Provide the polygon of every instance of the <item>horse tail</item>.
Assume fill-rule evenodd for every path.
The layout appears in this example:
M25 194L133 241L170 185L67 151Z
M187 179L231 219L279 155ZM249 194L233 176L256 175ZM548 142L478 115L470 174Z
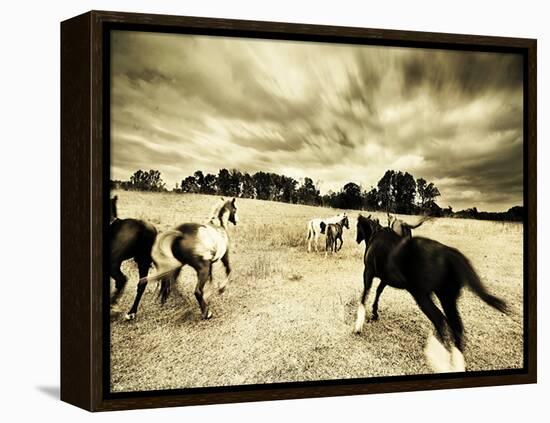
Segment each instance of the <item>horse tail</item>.
M310 240L312 236L312 231L311 226L312 226L311 222L308 222L307 225L307 236L306 240Z
M431 216L424 216L414 225L409 224L404 222L403 225L409 229L415 229L419 227L424 223L427 221L431 220L434 218Z
M171 287L172 283L176 280L180 270L182 266L179 266L163 273L162 277L160 279L160 289L158 295L160 299L161 304L165 303L171 291Z
M160 281L160 285L159 296L162 304L164 303L170 294L172 282L176 280L183 265L179 260L175 258L172 252L172 247L177 240L181 239L183 235L180 231L175 230L171 230L162 233L157 237L153 246L152 255L153 260L158 271L158 273L147 278L148 281Z
M456 272L462 276L466 283L474 293L486 303L492 307L503 313L508 314L509 310L505 301L489 293L481 281L470 262L466 257L456 250L456 254L453 255L453 262Z

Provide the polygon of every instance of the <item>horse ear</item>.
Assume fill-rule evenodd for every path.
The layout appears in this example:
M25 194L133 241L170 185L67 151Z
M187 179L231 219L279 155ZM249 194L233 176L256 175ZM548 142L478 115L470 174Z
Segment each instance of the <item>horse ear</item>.
M221 197L220 201L221 200L223 203L225 201L224 197Z
M118 200L118 196L116 194L113 198L114 201L117 201Z

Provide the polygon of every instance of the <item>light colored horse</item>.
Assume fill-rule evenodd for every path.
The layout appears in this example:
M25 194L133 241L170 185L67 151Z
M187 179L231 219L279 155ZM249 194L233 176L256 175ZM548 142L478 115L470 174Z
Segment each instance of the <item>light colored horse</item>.
M318 251L318 240L321 234L324 233L324 228L322 228L322 222L325 226L332 224L340 222L346 217L346 212L325 219L319 218L315 218L309 221L307 225L307 244L308 242L307 251L311 253L311 245L313 241L314 243L315 251Z
M203 319L210 319L212 315L203 292L205 283L212 280L212 264L220 260L226 269L226 277L218 287L220 293L224 292L231 270L229 260L229 240L227 232L228 221L236 225L238 221L235 199L218 202L206 224L185 223L172 230L164 232L157 237L151 253L156 269L156 275L140 279L136 298L132 307L126 318L130 320L135 319L139 302L148 281L160 281L160 292L161 302L164 303L170 294L172 284L176 282L182 267L188 265L196 271L198 280L195 290L195 296L200 307Z
M434 219L430 216L424 216L414 225L409 224L405 222L401 219L399 219L395 216L393 216L389 213L387 213L388 223L388 227L394 231L397 235L410 238L412 235L412 229L415 229L419 227L424 223L429 220Z

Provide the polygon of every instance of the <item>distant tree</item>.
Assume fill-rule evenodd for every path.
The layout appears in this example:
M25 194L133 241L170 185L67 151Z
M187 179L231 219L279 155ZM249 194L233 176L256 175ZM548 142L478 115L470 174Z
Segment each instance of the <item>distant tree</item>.
M265 200L271 200L271 195L272 187L271 176L269 173L261 172L262 171L255 173L252 177L254 188L258 199Z
M216 192L220 195L231 195L230 193L232 190L232 180L230 172L225 168L219 170L217 180L217 185L218 191Z
M364 194L364 204L363 202L364 207L368 210L372 210L374 211L379 209L379 205L378 192L376 188L372 188L372 189Z
M201 170L197 170L194 174L195 181L198 189L198 192L203 193L204 193L204 183L205 183L204 179L204 175L202 171Z
M186 193L199 193L199 189L200 189L196 179L194 176L189 176L184 179L181 182L180 186L181 192Z
M378 190L378 201L382 209L388 211L393 211L394 205L394 198L393 187L392 183L394 178L395 172L392 170L388 170L379 181L377 185Z
M132 189L143 191L165 191L165 184L161 177L161 173L157 170L152 169L148 171L144 171L140 169L133 174L130 178L130 184Z
M204 176L203 182L201 188L201 192L205 194L216 194L217 190L217 176L209 173Z
M424 196L425 194L425 203L434 202L436 198L437 197L441 195L437 187L431 182L426 186Z
M412 175L407 172L404 173L400 171L393 175L392 185L393 189L393 195L394 211L398 213L413 213L415 210L414 205L414 201L416 193L416 183Z
M361 209L363 203L360 186L352 182L348 182L350 183L345 184L342 190L340 198L340 208L355 209Z
M515 206L511 208L506 212L507 216L507 219L513 221L523 221L524 219L524 207L520 206Z
M296 193L298 202L302 204L316 205L321 203L321 199L319 190L317 190L313 181L311 178L305 177L302 185L298 188Z
M445 217L452 217L454 214L452 207L450 205L446 208L443 208L442 211L442 215Z
M255 198L256 194L254 186L254 182L252 177L249 173L244 173L242 177L241 195L245 198Z
M232 169L230 172L229 185L229 192L226 194L233 197L239 197L241 193L241 187L243 175L240 171L236 169Z
M282 176L282 196L281 201L289 203L296 203L297 199L296 187L298 186L298 181L291 177Z
M418 205L421 207L423 207L425 203L426 199L426 191L427 181L423 178L418 178L416 182L417 186L417 193L419 198Z

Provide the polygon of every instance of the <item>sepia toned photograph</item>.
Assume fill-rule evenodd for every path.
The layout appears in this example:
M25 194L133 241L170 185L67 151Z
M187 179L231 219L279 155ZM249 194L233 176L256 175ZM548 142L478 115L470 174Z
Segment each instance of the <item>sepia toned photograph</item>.
M109 334L110 392L117 393L426 375L482 373L524 368L524 223L524 56L514 53L301 41L116 30L110 33L110 169Z

